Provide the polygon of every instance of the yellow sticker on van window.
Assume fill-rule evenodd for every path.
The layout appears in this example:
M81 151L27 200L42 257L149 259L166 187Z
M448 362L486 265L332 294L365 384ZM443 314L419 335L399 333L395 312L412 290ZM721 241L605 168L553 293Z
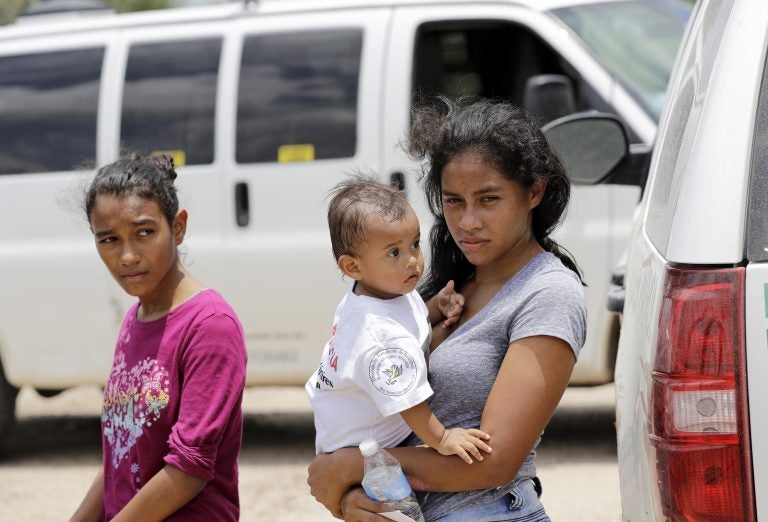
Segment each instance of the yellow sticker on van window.
M172 150L158 150L152 151L151 156L165 155L169 156L173 159L174 167L182 167L186 165L186 155L184 151L177 149Z
M278 147L278 162L282 163L293 162L304 162L313 161L315 158L315 149L313 144L293 144L291 145L283 145Z

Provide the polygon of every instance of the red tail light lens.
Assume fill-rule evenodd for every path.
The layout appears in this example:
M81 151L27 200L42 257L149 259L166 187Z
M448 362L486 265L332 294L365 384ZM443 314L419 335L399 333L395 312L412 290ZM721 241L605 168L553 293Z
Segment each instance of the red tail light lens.
M703 521L736 522L755 520L754 515L750 517L745 516L742 464L738 447L728 446L709 446L695 449L678 446L666 446L660 443L657 447L657 459L660 485L663 511L668 520L681 521Z
M674 270L669 271L660 321L666 329L659 332L659 343L655 370L678 375L734 376L736 349L743 335L739 313L742 307L742 293L738 281L716 282L714 272L700 272ZM692 287L682 287L678 284L692 284Z
M652 375L653 410L652 415L652 441L656 449L657 467L662 510L669 521L755 521L747 408L744 330L744 269L688 270L668 268L660 316L657 354Z

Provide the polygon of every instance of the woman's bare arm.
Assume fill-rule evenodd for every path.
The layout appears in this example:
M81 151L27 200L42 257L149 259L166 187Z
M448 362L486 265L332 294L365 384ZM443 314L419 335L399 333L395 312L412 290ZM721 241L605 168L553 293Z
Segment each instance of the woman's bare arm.
M568 383L575 361L571 348L564 340L548 336L537 336L519 340L511 343L497 376L483 412L480 429L490 435L493 452L482 461L468 467L462 460L445 458L429 447L393 448L389 450L399 460L415 489L430 491L462 491L499 486L511 481L551 417ZM341 497L348 488L362 480L362 460L358 451L352 449L318 457L311 463L309 482L312 494L337 517L341 516L340 505Z
M412 457L408 451L412 448L393 448L393 453L401 462L403 468L417 489L429 491L461 491L499 486L511 481L553 414L567 386L576 359L569 345L561 339L545 336L538 336L518 340L511 344L498 373L483 412L480 429L490 435L493 453L486 455L484 461L469 468L455 459L444 459L433 452Z

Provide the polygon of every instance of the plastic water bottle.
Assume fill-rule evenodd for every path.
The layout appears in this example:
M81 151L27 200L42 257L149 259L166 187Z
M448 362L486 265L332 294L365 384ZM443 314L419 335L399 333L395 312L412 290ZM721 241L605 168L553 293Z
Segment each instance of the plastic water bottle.
M377 441L372 439L367 439L360 444L359 448L364 458L364 476L362 485L367 495L374 500L385 502L395 510L400 512L418 522L424 522L424 518L418 503L397 459L385 450L380 448Z

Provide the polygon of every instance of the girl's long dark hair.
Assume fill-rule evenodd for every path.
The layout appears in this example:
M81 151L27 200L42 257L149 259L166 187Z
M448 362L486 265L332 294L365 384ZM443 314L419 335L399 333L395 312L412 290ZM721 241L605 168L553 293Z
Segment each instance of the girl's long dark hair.
M409 153L415 158L428 160L424 183L429 209L435 220L430 236L431 268L419 289L425 299L432 297L452 279L459 285L475 273L475 268L466 258L451 236L442 210L441 178L444 167L456 156L468 152L478 154L507 178L529 188L538 179L546 179L547 184L542 201L532 212L532 233L543 249L554 254L581 279L581 273L573 258L549 236L562 219L570 198L570 183L564 166L552 149L536 122L523 110L509 103L486 99L461 98L454 101L440 97L435 103L418 105L413 112Z

